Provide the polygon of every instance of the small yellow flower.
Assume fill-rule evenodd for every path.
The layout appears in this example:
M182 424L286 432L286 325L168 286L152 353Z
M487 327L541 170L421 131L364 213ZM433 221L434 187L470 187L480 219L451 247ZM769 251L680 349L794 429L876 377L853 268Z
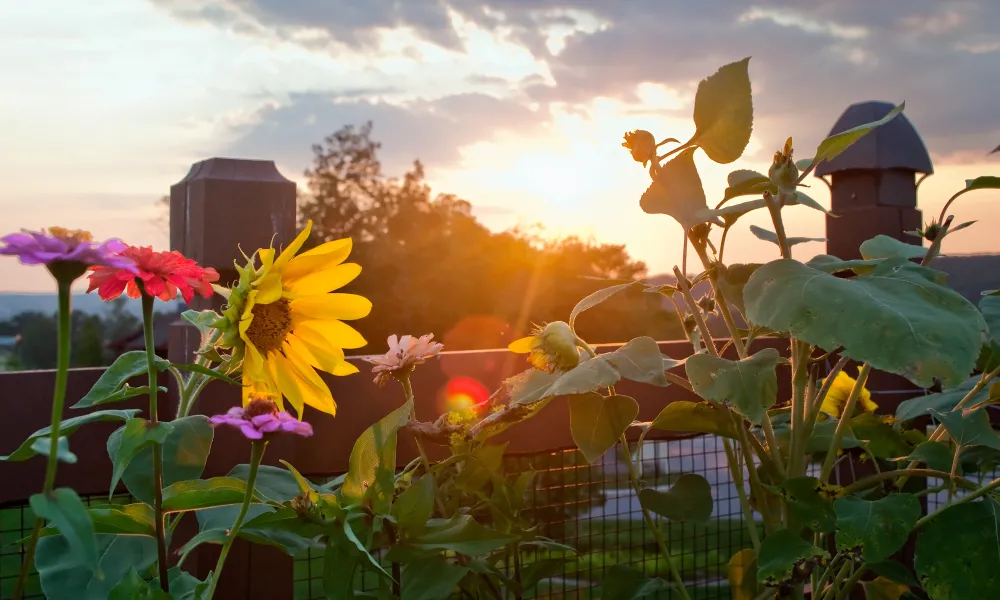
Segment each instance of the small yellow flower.
M834 380L821 406L820 411L825 414L837 418L841 417L856 380L852 377L841 371ZM878 409L878 405L871 399L871 393L863 387L856 403L853 417L863 413L873 413Z
M529 361L535 368L549 372L560 371L567 371L577 366L580 356L576 337L569 325L564 322L559 321L550 323L542 327L536 326L532 335L521 338L509 344L508 349L512 352L523 354L529 354Z
M222 332L220 347L231 349L234 361L242 361L243 401L247 404L252 394L271 394L286 398L301 418L305 404L332 415L336 413L336 404L328 387L318 374L316 369L336 375L347 375L359 371L355 366L345 361L343 349L359 348L367 344L362 335L343 321L366 317L371 309L370 301L357 294L332 293L360 275L361 266L344 262L353 246L350 239L331 241L303 253L298 254L312 227L311 220L296 239L276 257L273 248L259 249L244 267L237 266L240 277L236 286L228 291L228 303L222 318L214 326Z
M621 146L629 149L634 160L641 163L645 166L651 161L655 159L656 153L656 142L652 133L644 130L634 130L624 134L624 141Z

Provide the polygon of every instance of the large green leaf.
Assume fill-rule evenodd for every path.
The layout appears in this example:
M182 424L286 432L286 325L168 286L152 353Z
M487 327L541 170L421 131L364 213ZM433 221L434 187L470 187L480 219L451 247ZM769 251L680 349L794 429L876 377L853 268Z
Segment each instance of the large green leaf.
M712 434L734 439L737 437L737 432L729 413L715 408L705 403L699 403L688 401L681 400L672 402L665 407L650 424L650 428L669 431Z
M66 543L71 555L83 568L96 571L99 565L98 549L92 521L85 505L75 491L69 488L58 488L47 494L35 494L30 497L30 506L35 515L45 519L59 532Z
M619 564L612 566L605 571L601 587L601 600L634 600L671 589L670 585L662 579L655 577L649 577L642 572L625 565Z
M510 390L511 403L530 404L551 396L548 391L560 375L532 368L508 379L505 383Z
M788 529L781 529L769 535L762 541L758 558L758 566L757 581L769 586L777 586L790 581L795 567L801 563L828 558L828 553L805 540L797 533Z
M761 197L765 191L770 191L776 195L778 191L777 186L772 183L768 176L755 171L742 169L731 172L727 178L728 186L724 192L723 203L735 197L751 195Z
M909 591L909 586L905 585L883 577L879 577L874 580L862 582L862 587L865 593L866 600L899 600L905 593Z
M892 109L884 118L869 123L863 124L831 136L823 140L819 145L814 155L813 166L817 166L825 160L831 160L844 151L872 130L890 121L903 111L905 104L904 102Z
M264 499L279 503L284 503L299 495L302 491L300 481L290 470L268 465L259 465L255 481L255 492ZM247 481L249 472L249 464L241 464L234 467L227 476ZM306 481L312 491L319 492L320 488L307 480Z
M958 600L995 598L1000 586L1000 506L994 500L987 500L955 505L943 510L919 530L916 541L914 564L917 575L925 591L932 600Z
M752 548L745 548L732 556L728 563L727 572L733 600L756 600L762 589L756 578L758 568L756 554Z
M949 412L970 392L979 380L979 376L968 379L953 390L919 396L901 402L897 408L895 418L901 421L906 421L929 415L931 410L942 412ZM989 392L985 388L966 406L971 406L988 398Z
M572 396L568 398L571 432L574 440L586 460L592 464L603 456L605 452L614 446L638 414L638 403L631 397L618 395L606 397L594 392Z
M1000 436L992 429L989 414L985 409L963 409L963 410L944 413L932 410L931 412L945 428L953 441L958 447L983 446L996 450L1000 450Z
M433 550L448 550L471 556L488 553L509 543L517 538L483 526L478 523L469 515L456 515L448 519L432 519L427 522L427 528L412 540L412 545L418 549Z
M601 355L623 378L635 381L664 387L669 385L664 371L679 363L664 358L657 343L652 338L643 336L635 338L613 352Z
M575 321L581 313L602 303L611 297L632 287L639 283L635 281L619 284L598 290L590 294L578 302L571 312L568 323L571 329L575 329Z
M841 355L869 364L874 368L901 375L923 387L930 387L937 378L947 390L963 382L973 368L985 336L986 324L978 310L960 295L940 283L940 273L911 263L902 258L886 259L867 275L848 279L838 278L790 259L782 259L759 267L744 289L750 322L790 333L800 339L829 351L842 347Z
M790 514L814 531L821 532L833 532L836 525L836 515L834 510L832 497L836 490L823 484L815 477L805 476L785 480L777 489L786 500L786 505Z
M354 592L354 575L358 568L359 558L356 553L348 550L344 533L336 532L329 537L323 559L323 573L322 578L323 590L326 595L327 600L352 600L357 597Z
M851 419L850 424L854 437L862 443L861 445L868 453L877 458L890 459L909 453L913 449L913 445L901 429L893 426L893 418L876 415L872 413L861 413Z
M110 505L89 507L87 511L96 534L114 534L155 536L155 526L152 506L141 503L134 503L126 505ZM56 528L48 527L42 530L42 535L58 535Z
M766 348L747 358L736 362L706 354L696 354L688 358L685 369L694 391L704 398L718 402L729 402L737 412L754 424L759 425L766 416L767 411L777 400L777 379L775 369L780 358L778 351L772 348Z
M435 488L433 474L428 474L423 476L404 490L393 504L390 513L396 520L399 526L403 531L408 533L412 532L417 533L425 527L433 512Z
M761 265L757 263L735 264L727 266L720 265L716 283L728 302L734 305L741 315L746 315L746 311L744 299L744 287L751 276Z
M393 476L396 466L397 431L408 421L413 408L411 402L407 401L363 432L355 442L349 460L349 469L340 493L348 503L360 502L368 497L373 501L376 512L387 513L393 492Z
M915 447L909 455L899 460L908 463L914 461L924 463L928 468L941 471L949 472L954 462L954 449L947 444L941 442L931 441L924 441Z
M163 444L172 428L173 423L169 422L155 424L142 418L129 419L117 432L119 442L114 455L109 452L113 465L113 470L110 487L109 496L113 495L121 477L130 462L141 450L154 444Z
M56 456L59 461L69 464L75 464L79 458L69 448L69 442L68 438L64 436L60 436L57 442ZM35 439L31 446L31 450L42 456L49 456L51 448L51 437L44 436Z
M919 583L911 572L909 568L894 560L883 560L885 561L869 562L867 565L870 571L884 578L913 587L919 587Z
M147 356L145 351L136 350L123 353L105 371L87 394L71 408L79 409L121 400L141 394L140 388L130 388L125 385L128 380L139 375L147 373ZM162 358L158 358L154 363L158 371L163 371L169 366L169 362ZM149 394L149 388L145 387L145 393Z
M561 375L543 395L548 396L555 396L579 394L584 394L613 385L619 381L621 377L618 372L603 355L585 360L571 370Z
M721 67L716 73L701 81L696 92L693 118L697 130L689 143L698 144L715 163L725 164L733 162L741 156L750 139L753 122L752 94L748 70L749 57Z
M879 235L871 239L867 240L860 245L860 252L863 258L867 260L900 257L907 259L922 259L928 250L919 245L910 244L885 235Z
M840 272L852 271L858 274L863 274L871 271L873 267L882 263L883 259L876 259L866 260L862 259L844 260L832 255L821 254L815 256L804 264L817 270L832 274Z
M469 567L458 565L446 559L443 555L435 554L425 559L408 564L402 574L401 591L401 600L437 600L450 597L457 584L465 575L469 571Z
M174 483L199 478L203 472L214 436L214 430L207 417L200 415L193 415L170 422L169 430L165 439L161 445L163 486L168 486ZM146 447L136 454L125 469L121 478L126 487L135 498L148 504L153 503L153 455L151 447ZM112 460L118 455L122 440L123 430L119 429L109 436L107 444L108 453Z
M215 477L205 480L193 480L177 482L163 489L163 499L162 506L165 513L199 510L215 507L242 503L247 490L246 482L232 477ZM261 502L260 498L254 494L254 501Z
M833 504L837 519L837 548L843 550L861 549L864 560L868 562L878 562L886 559L902 548L922 513L919 500L911 494L898 493L873 501L851 496L840 498Z
M671 216L686 230L705 221L708 208L705 193L693 157L696 148L689 148L682 151L660 168L657 175L640 199L640 208L648 214L665 214Z
M673 521L682 522L686 521L705 522L710 519L714 508L711 485L703 476L689 473L681 475L667 491L660 491L653 488L645 488L640 491L639 496L640 503L648 510Z
M156 543L154 539L146 536L120 535L96 535L99 560L99 568L95 571L81 565L79 559L74 555L71 547L62 535L41 538L37 546L35 563L42 589L49 600L107 600L112 590L130 570L143 571L156 562Z
M321 524L302 518L292 508L284 507L276 510L272 507L254 504L250 506L247 517L239 532L240 537L257 544L268 545L279 549L293 557L311 549L319 549L323 547L315 541L329 530ZM204 510L197 513L202 530L185 544L178 552L183 556L205 543L222 544L226 539L229 531L235 523L238 507L232 506ZM201 519L204 514L211 514L207 519Z
M87 423L109 421L126 421L141 411L134 409L127 410L109 410L97 411L61 421L59 432L60 437L68 436L81 426ZM39 438L48 438L52 427L46 427L33 432L12 454L5 456L0 456L0 461L22 461L38 454L35 444Z
M153 587L141 577L138 574L133 567L110 593L108 600L173 600L176 596L171 593L164 592L157 587Z

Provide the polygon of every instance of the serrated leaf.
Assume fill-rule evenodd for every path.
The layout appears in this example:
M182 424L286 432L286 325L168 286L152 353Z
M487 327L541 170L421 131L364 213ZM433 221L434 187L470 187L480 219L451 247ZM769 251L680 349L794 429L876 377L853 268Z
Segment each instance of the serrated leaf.
M921 387L929 387L938 379L947 390L959 385L974 367L987 326L978 310L959 294L939 283L939 273L898 258L885 260L867 275L850 279L838 278L790 259L781 259L762 266L753 275L744 290L749 319L752 323L787 332L808 343L830 351L843 347L841 355L870 365L874 368L904 376Z
M705 193L693 157L696 148L688 148L678 154L660 168L654 180L640 198L640 207L648 214L663 214L671 216L686 230L704 221L703 216L708 209Z
M843 550L861 548L864 561L875 562L887 559L902 548L922 513L919 500L911 494L898 493L873 501L851 496L838 499L833 503L837 518L837 548Z
M617 443L624 432L635 419L638 414L638 403L632 398L620 395L605 397L600 394L591 392L586 394L574 395L568 398L571 432L574 440L587 462L592 464Z
M688 143L698 144L713 161L720 164L732 163L741 156L749 141L753 123L752 95L748 69L749 57L742 60L725 65L714 74L700 82L696 93L693 119L697 130Z
M913 566L925 592L934 600L961 600L977 598L993 598L1000 586L1000 505L988 498L983 501L972 502L954 505L943 510L921 528L917 535Z
M58 461L70 464L75 464L79 458L69 448L68 438L64 436L60 436L57 442L57 448L56 453ZM35 438L30 449L39 455L48 457L51 449L51 437L47 436Z
M860 245L860 252L863 258L867 260L900 257L907 259L922 259L926 254L927 250L921 246L904 242L885 235L879 235L871 239L867 240Z
M758 426L766 416L766 412L777 400L777 379L775 370L781 355L774 348L766 348L743 360L733 361L705 354L696 354L688 358L685 364L685 369L694 391L704 399L730 403L736 412Z
M729 413L712 407L705 403L700 403L681 400L672 402L665 407L650 424L650 428L666 431L670 431L711 434L734 439L738 436Z
M95 422L112 421L126 421L132 418L141 411L135 409L127 410L109 410L97 411L62 421L59 429L60 437L67 437L84 424ZM47 426L32 433L11 455L0 456L0 461L22 461L37 455L37 450L33 448L37 439L44 437L48 438L52 428Z
M93 525L86 506L74 490L67 488L58 488L47 494L33 494L29 500L31 508L35 515L48 521L52 527L59 531L61 537L66 541L69 551L82 567L96 573L99 566L99 554Z
M750 225L750 231L759 239L779 245L779 240L776 233L755 225ZM785 242L791 247L798 244L810 242L825 242L827 238L792 237L788 237Z
M643 336L633 339L620 348L613 352L601 355L623 378L635 381L664 387L668 385L665 371L681 363L663 357L658 345L652 338Z
M598 290L590 294L578 302L574 307L571 312L568 323L571 329L575 329L575 322L581 313L602 303L617 294L639 284L639 282L627 282L629 283L619 284Z
M640 491L639 496L640 503L648 510L676 522L707 522L711 517L714 506L711 486L703 476L689 473L681 475L667 491L660 491L653 488L645 488Z
M561 375L544 394L548 396L584 394L613 385L619 381L621 377L618 372L603 355L585 360L571 370Z
M358 503L365 499L371 499L376 508L376 512L388 512L393 492L392 476L395 471L397 432L408 420L413 408L412 403L408 401L378 421L361 434L355 442L349 460L349 471L340 492L347 503Z
M656 577L649 577L642 572L621 564L617 564L612 566L605 571L601 587L601 600L633 600L650 596L670 589L670 585L665 581Z
M790 581L794 567L801 562L828 558L828 553L803 539L800 535L790 529L782 529L769 534L761 543L758 559L758 569L757 578L758 582L771 586L777 586Z
M930 410L931 414L944 426L953 442L959 447L976 446L983 446L1000 451L1000 436L992 429L989 415L985 409L963 409L957 411L945 412Z
M121 400L132 396L128 395L115 395L129 379L147 373L147 357L145 351L136 350L123 353L105 370L91 389L83 398L71 407L75 409L90 407L107 402ZM154 364L158 370L163 371L169 366L169 362L164 359L158 357ZM138 388L130 388L134 391Z
M905 103L901 103L890 111L885 117L872 122L863 124L831 136L823 140L817 148L812 164L817 166L825 160L831 160L840 154L864 136L876 128L889 122L904 110Z

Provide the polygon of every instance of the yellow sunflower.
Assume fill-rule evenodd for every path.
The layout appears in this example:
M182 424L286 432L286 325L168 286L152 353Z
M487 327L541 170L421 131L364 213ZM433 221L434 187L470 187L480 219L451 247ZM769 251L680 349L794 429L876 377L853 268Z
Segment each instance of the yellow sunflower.
M276 257L273 248L261 249L256 253L260 266L251 257L245 268L237 267L241 280L229 293L229 301L221 319L222 347L232 349L234 358L242 360L243 404L248 403L251 393L274 397L280 403L283 395L301 418L304 404L331 415L336 413L336 404L328 387L318 374L316 369L336 375L349 375L359 370L345 360L343 350L359 348L367 344L362 335L343 321L367 317L372 306L368 299L355 294L331 293L355 279L361 273L361 266L344 262L352 248L352 240L345 239L328 242L304 253L297 254L311 231L311 220L297 238Z
M840 371L832 383L820 407L821 412L832 417L841 417L855 383L856 379ZM855 406L853 417L863 413L873 413L878 409L878 405L872 400L870 391L863 386Z

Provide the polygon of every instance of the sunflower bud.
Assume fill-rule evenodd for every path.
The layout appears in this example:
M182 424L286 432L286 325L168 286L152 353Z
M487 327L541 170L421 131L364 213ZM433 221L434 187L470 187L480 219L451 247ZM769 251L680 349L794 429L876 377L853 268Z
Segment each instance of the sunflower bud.
M310 515L313 505L307 493L303 493L295 497L291 500L291 508L301 517L306 518Z
M768 175L772 183L776 185L781 192L786 193L794 192L796 187L799 175L799 171L793 160L792 138L790 136L787 140L782 150L775 153L772 164L769 170Z
M933 242L937 238L941 231L941 227L937 222L933 222L928 225L926 229L923 233L923 237L929 241Z
M716 308L716 302L714 297L707 295L705 295L697 301L698 306L702 311L706 315L714 312Z
M683 325L685 330L689 335L693 333L697 330L697 321L693 315L687 315L684 319Z
M621 146L629 149L634 160L641 163L645 166L651 161L655 159L656 153L656 142L654 136L650 132L643 130L634 130L624 134L624 141Z

